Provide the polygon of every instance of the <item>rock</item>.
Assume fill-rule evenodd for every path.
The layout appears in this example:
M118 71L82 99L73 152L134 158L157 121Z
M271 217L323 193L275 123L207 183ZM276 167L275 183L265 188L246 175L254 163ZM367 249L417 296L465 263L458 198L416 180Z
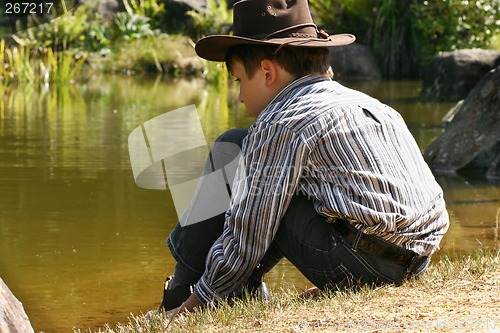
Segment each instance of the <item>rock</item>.
M75 3L80 4L84 4L82 3L88 4L101 14L106 18L110 18L118 12L126 10L122 0L102 0L98 1L92 0L80 0Z
M15 297L0 277L0 332L5 333L30 333L34 332L29 320L24 310L22 305Z
M454 116L445 128L444 132L434 140L425 152L424 156L430 167L435 171L456 172L466 174L482 172L488 179L500 179L500 66L487 73L468 95L461 105L458 105Z
M491 164L489 168L486 172L486 177L487 179L496 180L500 180L500 153L497 153L497 155L495 159ZM498 146L497 148L497 152L499 150Z
M367 46L356 43L350 45L330 48L331 64L334 74L337 79L352 80L367 80L371 81L376 80L381 80L382 77L381 72L371 51Z
M432 101L457 101L465 98L470 91L481 79L490 70L500 66L500 51L493 50L471 49L464 49L451 52L441 52L435 56L431 63L425 72L423 78L423 88L421 96L423 100Z

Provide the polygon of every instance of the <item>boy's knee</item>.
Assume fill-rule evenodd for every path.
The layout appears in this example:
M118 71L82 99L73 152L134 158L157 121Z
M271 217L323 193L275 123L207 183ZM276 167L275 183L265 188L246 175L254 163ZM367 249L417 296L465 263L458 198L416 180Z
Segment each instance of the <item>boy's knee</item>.
M248 131L247 129L237 128L233 128L226 131L217 138L216 142L222 142L233 143L239 146L240 148L242 145L243 140L247 135Z

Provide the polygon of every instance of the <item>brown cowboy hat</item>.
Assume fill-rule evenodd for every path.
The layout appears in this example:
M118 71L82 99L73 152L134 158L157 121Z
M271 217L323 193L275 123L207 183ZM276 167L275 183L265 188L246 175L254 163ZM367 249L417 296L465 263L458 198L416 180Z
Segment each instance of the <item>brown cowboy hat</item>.
M234 45L245 44L262 44L282 46L323 47L330 47L350 44L355 41L355 36L348 34L340 34L330 35L318 30L312 19L307 0L242 0L233 5L233 35L215 35L202 38L196 43L195 50L200 57L212 61L224 61L227 49Z

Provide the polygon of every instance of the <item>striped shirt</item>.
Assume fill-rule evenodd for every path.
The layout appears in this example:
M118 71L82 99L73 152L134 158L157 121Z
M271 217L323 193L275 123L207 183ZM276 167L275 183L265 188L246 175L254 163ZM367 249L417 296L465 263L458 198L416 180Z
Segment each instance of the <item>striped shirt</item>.
M208 303L230 293L249 276L267 251L294 194L300 192L312 198L317 212L331 222L340 217L349 220L356 228L422 255L429 255L436 251L449 223L442 191L424 160L418 147L402 118L395 110L373 98L345 87L325 76L306 76L295 80L283 89L260 114L250 128L242 149L242 155L232 188L233 194L222 236L217 240L208 255L205 272L195 287L195 292L202 302Z

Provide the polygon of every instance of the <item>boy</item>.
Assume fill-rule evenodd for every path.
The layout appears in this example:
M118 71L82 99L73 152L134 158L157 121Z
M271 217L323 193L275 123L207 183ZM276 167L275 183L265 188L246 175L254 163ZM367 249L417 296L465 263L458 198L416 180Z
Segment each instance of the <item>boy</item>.
M242 148L234 181L227 180L232 197L227 212L198 223L179 223L168 238L168 245L177 263L173 277L167 279L162 307L169 312L188 311L240 295L245 288L254 294L261 285L262 276L286 256L318 289L333 288L343 285L398 283L424 272L448 227L448 218L442 192L422 157L419 149L399 114L389 107L370 97L342 86L329 78L328 47L351 44L355 36L344 34L331 36L318 31L312 20L306 0L243 0L234 5L234 36L210 36L197 41L196 50L199 56L212 61L225 61L230 72L240 84L240 100L256 120L249 130L231 130L219 137L218 142L230 142ZM213 150L209 165L213 170L224 168L227 153Z

